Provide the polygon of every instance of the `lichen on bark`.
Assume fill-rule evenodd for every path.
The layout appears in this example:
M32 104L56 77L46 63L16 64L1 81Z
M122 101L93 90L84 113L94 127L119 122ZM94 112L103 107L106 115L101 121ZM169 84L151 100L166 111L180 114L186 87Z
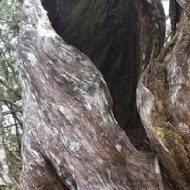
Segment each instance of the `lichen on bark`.
M153 105L152 107L150 119L153 121L151 126L157 132L152 134L149 130L148 124L144 119L141 112L141 119L145 121L145 129L152 145L156 151L164 168L175 185L174 186L180 189L189 189L189 175L190 167L189 152L187 148L186 148L189 143L189 112L188 108L189 86L189 76L188 72L189 59L187 55L190 41L189 30L189 22L187 13L183 10L182 15L175 34L171 40L166 46L162 48L160 55L156 58L151 60L148 67L145 71L139 82L144 84L144 89L139 87L137 91L140 96L136 96L142 99L143 94L146 93L147 89L149 90L154 98L147 98L147 101L151 101ZM139 110L145 110L141 100L141 105L139 106ZM158 137L161 141L160 142L156 140ZM166 149L165 153L162 152ZM140 90L142 94L139 94Z
M23 140L23 168L21 177L21 181L25 190L37 188L46 189L100 189L136 189L143 188L158 189L157 176L154 169L154 159L150 156L145 155L139 152L133 147L125 133L119 127L112 113L112 99L102 75L92 63L89 58L73 47L65 43L56 33L51 26L46 12L42 6L40 0L26 0L24 4L18 49L19 67L22 78L23 86L23 100L24 122L25 128Z
M129 189L136 190L143 189L160 190L166 187L188 190L189 186L189 113L189 27L188 8L183 11L178 30L179 34L174 36L172 40L164 47L164 28L163 11L160 1L135 1L122 1L111 4L100 1L87 2L92 6L85 9L79 9L80 15L82 10L94 14L91 8L101 8L92 22L101 21L103 16L118 21L110 17L109 12L100 12L107 10L110 5L115 5L111 10L118 8L119 12L110 12L111 16L119 14L125 24L132 27L130 32L125 29L130 35L125 38L132 37L132 39L124 48L130 48L129 55L135 56L133 50L139 50L139 56L136 60L139 65L132 71L138 71L141 65L144 70L137 86L137 105L141 120L153 149L157 155L139 152L130 142L126 134L119 126L112 113L113 101L103 76L88 57L74 47L69 45L59 36L51 25L46 12L40 0L25 0L19 39L18 53L19 67L22 79L23 87L24 132L22 152L23 166L21 181L24 189L28 190L36 188L45 190L78 189L108 190L115 189L124 190ZM131 9L135 11L135 17L138 21L133 28L131 22L135 18L129 19L124 18L123 12L126 5L130 5ZM74 1L71 10L83 5L82 1L78 4ZM124 55L118 53L115 60L117 64ZM118 65L113 65L107 71L117 70ZM93 41L96 37L93 31L90 35ZM140 44L144 44L143 48L135 47ZM129 33L136 30L137 34ZM137 42L134 46L129 43ZM112 75L119 77L120 71L116 75ZM163 167L160 171L160 162ZM71 16L65 20L70 21ZM150 39L146 38L150 35Z

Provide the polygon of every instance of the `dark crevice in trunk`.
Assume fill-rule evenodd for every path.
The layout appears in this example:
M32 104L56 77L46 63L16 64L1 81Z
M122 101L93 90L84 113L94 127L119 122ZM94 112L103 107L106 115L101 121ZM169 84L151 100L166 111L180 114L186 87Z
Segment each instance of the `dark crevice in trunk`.
M177 24L180 20L181 12L182 10L180 6L177 2L176 0L170 0L169 13L169 14L171 21L171 36L174 36L175 32L176 32L177 26L176 27Z
M136 106L136 92L137 84L140 74L140 44L139 33L140 29L138 21L138 16L137 11L131 1L121 0L112 1L98 0L86 1L72 0L58 1L48 0L50 1L42 0L43 5L48 12L48 15L53 26L57 33L68 43L74 46L90 57L93 62L102 73L107 83L113 99L113 112L119 124L125 131L128 135L132 143L140 150L149 150L147 143L148 140L146 134L142 125L140 119Z
M62 185L64 188L64 190L70 190L67 184L65 184L65 183L67 179L65 180L66 179L61 176L57 175L57 172L53 166L53 163L51 162L52 161L47 158L45 158L45 161L47 166L51 172L53 176L57 179L60 179L62 183ZM60 167L60 171L62 174L61 170L62 170Z

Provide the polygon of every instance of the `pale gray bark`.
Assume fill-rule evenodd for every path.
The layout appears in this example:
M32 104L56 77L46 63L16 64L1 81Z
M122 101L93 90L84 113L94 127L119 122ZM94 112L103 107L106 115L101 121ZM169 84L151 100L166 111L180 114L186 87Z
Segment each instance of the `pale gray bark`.
M177 0L177 1L186 12L189 16L190 13L190 0Z
M189 189L188 182L190 178L190 153L188 148L189 144L190 130L189 116L190 112L189 107L189 91L190 93L189 85L190 81L189 74L189 65L190 61L189 52L190 37L188 32L190 29L188 15L183 11L182 17L175 35L167 45L162 49L159 57L151 60L147 68L141 77L137 90L137 99L138 109L144 126L151 143L157 154L164 168L175 185L175 188L180 189Z
M112 100L106 84L101 74L92 63L89 58L73 47L66 44L56 33L51 26L45 11L42 6L40 0L26 0L24 4L19 40L18 54L23 85L23 101L24 123L23 151L22 155L23 159L23 169L21 177L22 184L25 190L39 188L46 190L49 189L81 189L106 190L117 189L121 190L132 189L159 189L154 164L154 159L136 150L129 141L127 136L120 128L114 118L112 111Z
M151 143L152 147L157 153L156 159L152 155L141 153L135 149L124 132L119 127L112 113L112 99L102 75L96 68L87 56L65 43L56 33L50 23L46 12L42 6L40 0L25 0L19 39L18 53L19 65L23 86L23 96L24 128L22 157L23 161L23 167L21 181L25 190L38 188L46 190L76 189L81 190L89 189L96 190L124 190L128 189L137 190L141 189L154 190L163 189L162 176L159 165L161 161L164 171L174 188L187 190L189 177L189 154L187 148L189 141L189 112L187 107L189 99L189 76L188 72L189 56L189 28L187 20L181 20L181 37L177 37L176 45L170 44L172 51L162 49L163 41L164 22L162 16L163 10L159 8L161 1L134 1L139 14L141 24L144 31L141 43L146 46L142 53L143 58L142 64L149 64L140 79L137 91L137 104L141 119ZM146 12L147 5L151 12ZM147 38L149 33L151 37L151 41ZM167 112L164 118L160 115ZM160 49L163 56L159 57ZM187 19L185 12L183 19ZM154 20L157 25L152 26ZM157 39L153 44L152 39ZM164 63L160 62L164 59Z

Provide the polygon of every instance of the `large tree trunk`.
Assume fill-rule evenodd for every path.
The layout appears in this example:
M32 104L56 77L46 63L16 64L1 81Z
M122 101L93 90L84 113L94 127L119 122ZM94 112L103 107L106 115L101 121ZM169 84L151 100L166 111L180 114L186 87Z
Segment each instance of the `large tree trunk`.
M66 11L68 14L62 14L65 10L65 6L62 5L60 0L57 0L53 3L59 5L56 9L56 14L52 15L55 10L46 2L50 1L43 1L43 4L48 11L53 26L56 31L66 42L74 46L84 53L87 54L104 76L112 96L114 102L113 109L114 114L120 126L125 130L136 127L140 127L141 124L136 107L136 100L135 93L140 72L140 56L136 54L140 51L139 44L140 38L138 35L140 29L138 19L138 14L133 2L128 0L114 1L98 0L84 1L80 1L72 8L72 12L68 7ZM127 88L123 87L127 86Z
M137 103L142 122L144 126L153 148L157 153L157 155L141 153L135 149L124 132L119 126L112 113L112 99L102 75L93 64L88 57L61 39L52 27L40 0L25 0L19 39L18 54L19 66L23 84L23 96L24 130L22 151L23 161L21 180L24 190L40 189L45 190L77 189L108 190L116 189L121 190L132 189L136 190L143 189L155 190L164 188L158 158L162 164L164 177L174 189L188 189L189 167L188 138L189 131L188 114L188 80L189 46L187 13L183 12L181 23L183 30L180 34L180 38L175 36L176 45L170 53L171 57L166 59L166 67L161 64L167 53L166 48L161 49L163 45L165 27L162 7L160 1L127 1L137 18L137 24L130 31L136 33L132 41L125 41L129 44L133 43L142 44L143 48L139 49L137 45L125 46L139 52L129 54L134 58L138 53L141 59L136 59L138 69L148 66L140 79L137 91ZM55 7L59 5L60 11L62 5L57 1L43 1L44 7ZM74 1L65 9L64 19L72 12L78 1ZM49 15L54 27L56 23L52 21L57 19L57 11L50 10ZM63 5L67 7L69 1L64 1ZM161 113L166 113L167 117L163 119ZM177 68L173 70L173 59ZM160 92L156 93L155 88L160 88ZM114 1L109 1L108 5L113 5ZM110 64L108 72L113 69ZM56 27L59 33L63 30ZM115 78L119 76L116 71ZM134 68L131 72L137 72ZM133 82L138 81L136 77ZM181 166L182 171L178 170ZM179 55L186 55L185 57Z
M189 64L190 59L189 55L190 39L189 31L190 29L188 15L190 13L183 10L177 30L170 42L164 47L162 49L159 56L151 60L147 68L140 78L137 90L137 103L142 122L150 141L160 160L165 171L176 188L181 189L189 189L190 169L190 120L189 97L190 89L189 84L190 80L189 75ZM186 2L179 1L180 5Z

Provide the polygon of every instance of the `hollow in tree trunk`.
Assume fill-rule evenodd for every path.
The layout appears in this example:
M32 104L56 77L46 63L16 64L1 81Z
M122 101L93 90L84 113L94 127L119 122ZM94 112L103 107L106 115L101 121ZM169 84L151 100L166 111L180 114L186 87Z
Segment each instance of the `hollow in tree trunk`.
M19 38L18 53L19 67L23 85L23 94L24 130L22 150L23 168L21 176L21 183L25 190L35 189L50 190L75 189L110 190L142 189L157 190L166 188L181 189L189 189L190 172L189 153L189 64L190 60L189 51L189 17L188 0L178 2L182 9L181 18L174 36L167 45L163 48L165 27L163 9L159 0L152 1L146 0L140 1L132 0L116 2L112 1L99 4L99 1L74 1L67 7L69 1L65 0L63 4L67 8L62 21L59 16L61 5L59 0L55 1L25 0ZM131 80L132 89L137 86L137 79L139 78L137 90L137 106L142 123L155 153L143 153L137 150L130 142L126 134L119 126L112 113L113 101L104 78L104 76L112 93L116 91L109 83L109 72L113 71L113 79L117 79L122 72L119 68L129 69L122 60L117 61L123 66L114 67L120 54L116 51L112 50L117 58L102 70L103 76L88 57L75 48L64 41L64 32L60 25L64 20L72 22L72 17L80 18L81 12L76 10L84 10L83 14L92 14L99 6L103 8L96 19L103 18L109 23L109 19L115 19L119 13L119 19L125 12L121 7L130 5L127 15L135 16L137 24L131 28L130 19L124 20L128 30L135 33L126 41L129 52L130 62L132 68L131 72L143 70L141 78L139 74ZM91 46L92 53L83 51L96 60L97 46ZM101 68L102 64L108 64L108 51L104 56L106 57L99 66ZM78 48L88 51L88 43L82 46L80 41ZM114 27L113 34L117 34L117 27L122 27L123 21ZM125 90L128 84L126 82L118 88ZM79 33L79 39L83 38L84 33ZM48 17L44 7L50 12ZM110 50L113 44L106 46ZM119 101L116 97L117 92L114 96L114 100ZM135 110L134 100L131 100L134 109ZM59 35L63 33L63 40ZM124 121L122 115L120 122ZM48 10L49 4L52 9ZM87 9L90 4L91 10ZM96 34L92 32L88 35ZM54 28L51 26L50 19Z

